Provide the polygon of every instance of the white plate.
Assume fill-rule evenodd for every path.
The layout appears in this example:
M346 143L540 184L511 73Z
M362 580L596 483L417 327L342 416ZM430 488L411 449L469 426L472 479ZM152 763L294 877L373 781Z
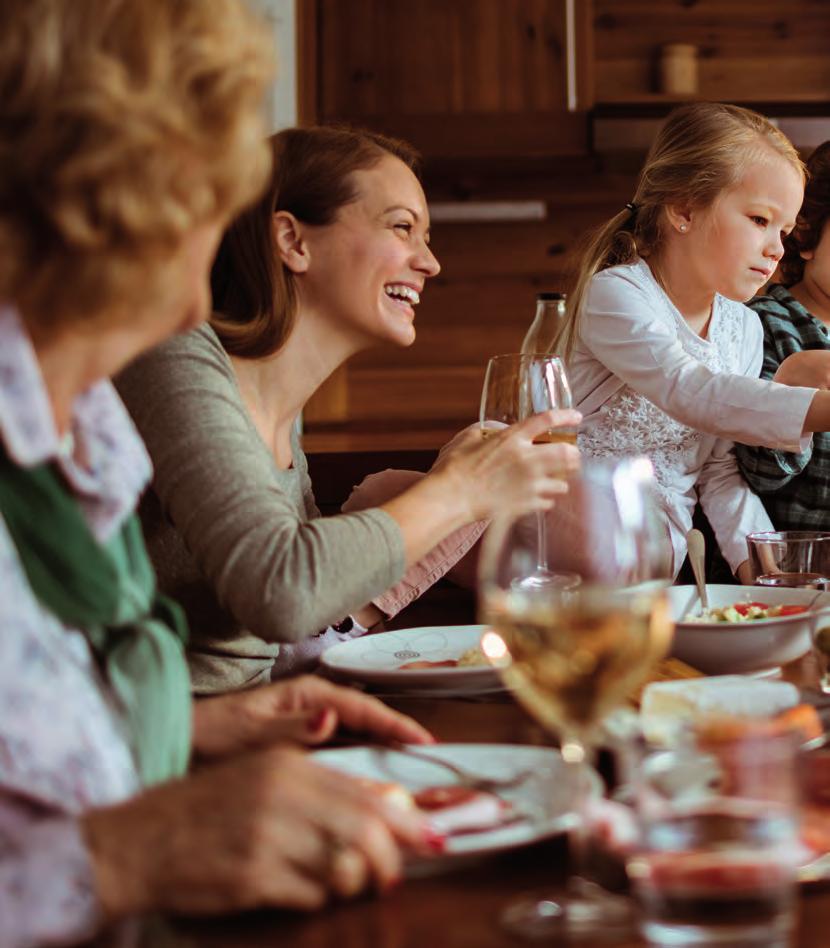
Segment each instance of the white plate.
M337 644L324 652L320 660L322 665L335 676L374 685L383 685L398 691L415 691L441 693L479 693L503 690L497 670L488 665L411 670L400 670L402 664L418 660L439 661L457 658L468 649L477 646L487 626L482 625L423 627L379 633Z
M557 750L525 745L495 744L439 744L414 748L420 752L439 759L447 759L477 776L507 778L525 770L531 771L529 778L513 788L498 791L498 795L512 804L522 819L490 830L457 834L449 836L445 854L428 862L445 866L462 857L483 855L528 844L562 833L574 825L575 817L569 791L573 783L565 778L567 766ZM395 781L414 792L426 787L459 783L458 778L446 768L391 749L379 747L355 747L319 751L312 755L318 763L353 775L383 781ZM599 797L601 790L600 778L591 771L591 797Z

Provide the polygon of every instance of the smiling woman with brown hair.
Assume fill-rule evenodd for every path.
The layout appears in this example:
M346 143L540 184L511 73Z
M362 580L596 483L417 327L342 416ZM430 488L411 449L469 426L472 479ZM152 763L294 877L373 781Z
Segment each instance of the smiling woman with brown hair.
M573 412L540 416L483 441L477 429L461 436L425 477L403 472L373 492L379 497L371 507L324 519L319 516L296 432L295 419L318 386L350 356L378 343L407 346L415 340L415 305L439 266L429 246L429 215L412 152L405 144L362 131L324 127L286 130L273 137L274 171L266 197L234 223L224 238L213 273L215 314L210 325L167 343L132 366L119 380L119 388L148 447L155 466L154 491L144 510L145 531L163 588L181 601L198 633L189 650L194 689L200 694L239 688L313 663L322 649L355 632L326 627L350 614L365 626L401 608L456 562L475 541L494 510L547 508L564 485L560 477L579 457L571 445L532 445L534 435L552 425L575 423Z

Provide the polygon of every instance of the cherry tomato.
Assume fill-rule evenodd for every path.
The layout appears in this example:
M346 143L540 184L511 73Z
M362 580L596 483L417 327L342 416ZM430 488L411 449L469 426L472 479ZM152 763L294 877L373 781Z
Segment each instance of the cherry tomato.
M790 616L799 614L809 611L807 606L792 604L794 605L782 605L779 609L778 616Z
M746 615L751 607L754 607L762 609L766 609L768 608L767 604L759 602L749 602L747 603L743 602L741 603L735 603L734 607L737 612L742 615Z

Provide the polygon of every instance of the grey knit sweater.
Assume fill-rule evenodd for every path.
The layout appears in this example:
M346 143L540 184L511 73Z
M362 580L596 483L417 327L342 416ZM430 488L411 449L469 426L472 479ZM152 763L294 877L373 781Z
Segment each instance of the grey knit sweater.
M394 520L379 509L321 519L314 501L305 458L295 437L292 469L280 470L243 404L230 361L213 330L206 325L187 335L176 337L135 362L115 382L146 444L154 464L153 490L143 499L141 511L147 543L163 591L178 600L186 611L191 628L190 665L195 693L206 694L243 687L268 679L281 647L308 639L395 584L405 567L403 539Z

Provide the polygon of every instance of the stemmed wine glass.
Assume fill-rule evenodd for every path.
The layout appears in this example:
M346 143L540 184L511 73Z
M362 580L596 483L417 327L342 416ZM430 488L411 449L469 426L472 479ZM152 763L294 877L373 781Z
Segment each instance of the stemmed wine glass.
M550 552L552 566L564 565L581 577L578 586L529 585L525 580L537 570L537 541L533 516L495 518L485 537L480 564L480 617L491 628L481 644L518 700L545 728L559 735L562 755L571 775L579 826L574 835L574 858L578 865L585 838L590 762L601 720L639 686L670 645L672 628L665 591L671 577L671 550L652 495L653 472L647 458L616 461L584 461L580 472L569 479L569 492L545 516L547 533L558 541ZM575 877L561 900L537 895L510 905L503 919L510 929L530 937L569 934L583 936L631 926L629 902Z
M536 414L552 409L567 409L572 407L572 396L563 365L558 357L531 353L498 355L489 360L482 392L480 411L480 425L484 437L495 428L516 423ZM529 586L570 586L578 582L578 577L572 573L554 573L549 568L544 513L537 514L537 552L536 569L523 580ZM577 433L573 426L544 431L534 439L534 443L576 443Z

